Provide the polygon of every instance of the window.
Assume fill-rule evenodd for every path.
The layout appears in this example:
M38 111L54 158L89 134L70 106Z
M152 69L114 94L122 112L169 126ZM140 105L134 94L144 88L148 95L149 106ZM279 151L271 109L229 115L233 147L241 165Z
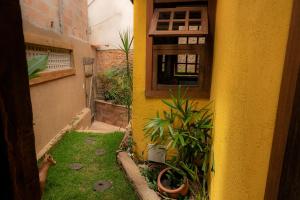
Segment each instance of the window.
M72 51L67 49L58 48L45 46L32 44L26 44L26 58L29 59L35 56L40 55L48 55L48 63L47 70L45 71L50 71L68 69L72 68Z
M178 7L174 8L161 8L155 9L152 20L151 25L149 32L150 35L179 35L197 35L208 34L207 10L207 7Z
M172 0L148 0L148 11L147 15L148 19L147 46L146 97L163 97L168 96L169 89L175 89L180 85L189 87L190 96L208 98L210 91L211 76L212 46L212 34L209 28L208 1L198 1L188 0L184 1Z
M75 74L75 69L73 61L73 52L71 49L67 49L55 47L40 45L38 44L26 43L26 58L29 59L35 56L40 55L48 55L48 62L47 69L38 74L40 75L39 76L30 80L30 85L36 85L41 83L66 77L70 76Z

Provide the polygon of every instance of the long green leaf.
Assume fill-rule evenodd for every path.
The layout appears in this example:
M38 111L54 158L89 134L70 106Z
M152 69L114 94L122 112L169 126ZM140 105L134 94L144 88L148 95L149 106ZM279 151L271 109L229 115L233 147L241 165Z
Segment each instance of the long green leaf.
M27 61L28 69L28 75L30 79L38 76L37 73L46 69L47 68L48 60L48 55L38 55L33 57Z
M176 107L169 102L163 99L161 101L165 104L171 108L176 109Z

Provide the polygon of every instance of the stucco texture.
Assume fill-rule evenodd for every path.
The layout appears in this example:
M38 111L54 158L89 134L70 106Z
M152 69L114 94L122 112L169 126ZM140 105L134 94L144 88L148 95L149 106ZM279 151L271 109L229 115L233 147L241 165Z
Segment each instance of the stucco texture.
M286 48L292 4L292 0L256 0L252 1L230 0L218 0L217 4L215 42L214 47L214 58L211 97L215 104L214 157L216 170L214 176L212 174L210 187L211 199L216 200L258 200L263 199L267 176L273 134ZM145 90L146 32L146 0L136 0L134 7L134 32L135 36L134 77L133 120L133 137L137 144L136 149L138 153L143 151L147 142L144 138L142 130L147 118L155 115L156 111L162 108L162 103L157 99L146 99L144 94ZM205 100L200 102L206 104Z
M258 200L263 199L267 175L274 127L285 54L292 4L292 0L266 0L252 1L230 0L218 0L217 7L213 74L212 97L215 101L215 122L214 145L216 172L212 177L211 192L212 199L221 200Z
M82 111L86 107L85 98L83 62L83 57L90 57L95 58L95 49L92 49L88 41L87 32L88 19L87 14L87 2L78 0L51 1L49 0L20 0L22 14L24 34L26 43L30 43L63 48L68 49L72 49L75 72L75 74L70 76L46 82L41 83L37 85L31 85L30 89L33 113L36 150L38 157L45 151L53 139L55 139L59 132L66 127L68 123L75 121L74 117ZM87 126L88 119L83 119L81 123Z
M95 58L96 54L94 49L92 49L89 43L84 41L69 37L56 34L56 33L35 27L28 23L24 23L24 33L31 33L30 37L25 37L25 41L31 43L33 38L39 44L47 43L49 46L66 45L71 48L72 48L73 52L74 66L76 71L74 75L31 86L30 89L33 113L35 140L37 154L44 147L69 123L72 122L73 118L85 108L86 106L84 83L84 69L82 61L84 57L90 57Z

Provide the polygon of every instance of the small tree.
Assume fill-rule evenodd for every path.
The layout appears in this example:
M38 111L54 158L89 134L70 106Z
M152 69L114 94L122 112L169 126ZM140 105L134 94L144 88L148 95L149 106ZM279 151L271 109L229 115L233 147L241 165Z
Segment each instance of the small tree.
M121 40L122 44L119 47L123 52L125 54L126 60L126 74L125 83L128 90L128 94L125 98L126 105L128 112L128 122L130 121L131 117L131 113L132 95L133 86L132 79L132 64L130 63L129 56L131 47L133 43L133 37L130 32L131 31L127 30L123 32L119 32L119 36Z

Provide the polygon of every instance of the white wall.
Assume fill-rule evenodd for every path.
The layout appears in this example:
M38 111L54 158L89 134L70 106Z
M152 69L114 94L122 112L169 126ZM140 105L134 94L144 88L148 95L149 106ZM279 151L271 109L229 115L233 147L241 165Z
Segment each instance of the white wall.
M119 31L123 31L129 29L132 33L133 25L133 6L130 0L88 0L88 4L89 4L88 8L89 32L89 37L91 44L95 45L100 46L100 49L117 49L120 43L119 35Z

